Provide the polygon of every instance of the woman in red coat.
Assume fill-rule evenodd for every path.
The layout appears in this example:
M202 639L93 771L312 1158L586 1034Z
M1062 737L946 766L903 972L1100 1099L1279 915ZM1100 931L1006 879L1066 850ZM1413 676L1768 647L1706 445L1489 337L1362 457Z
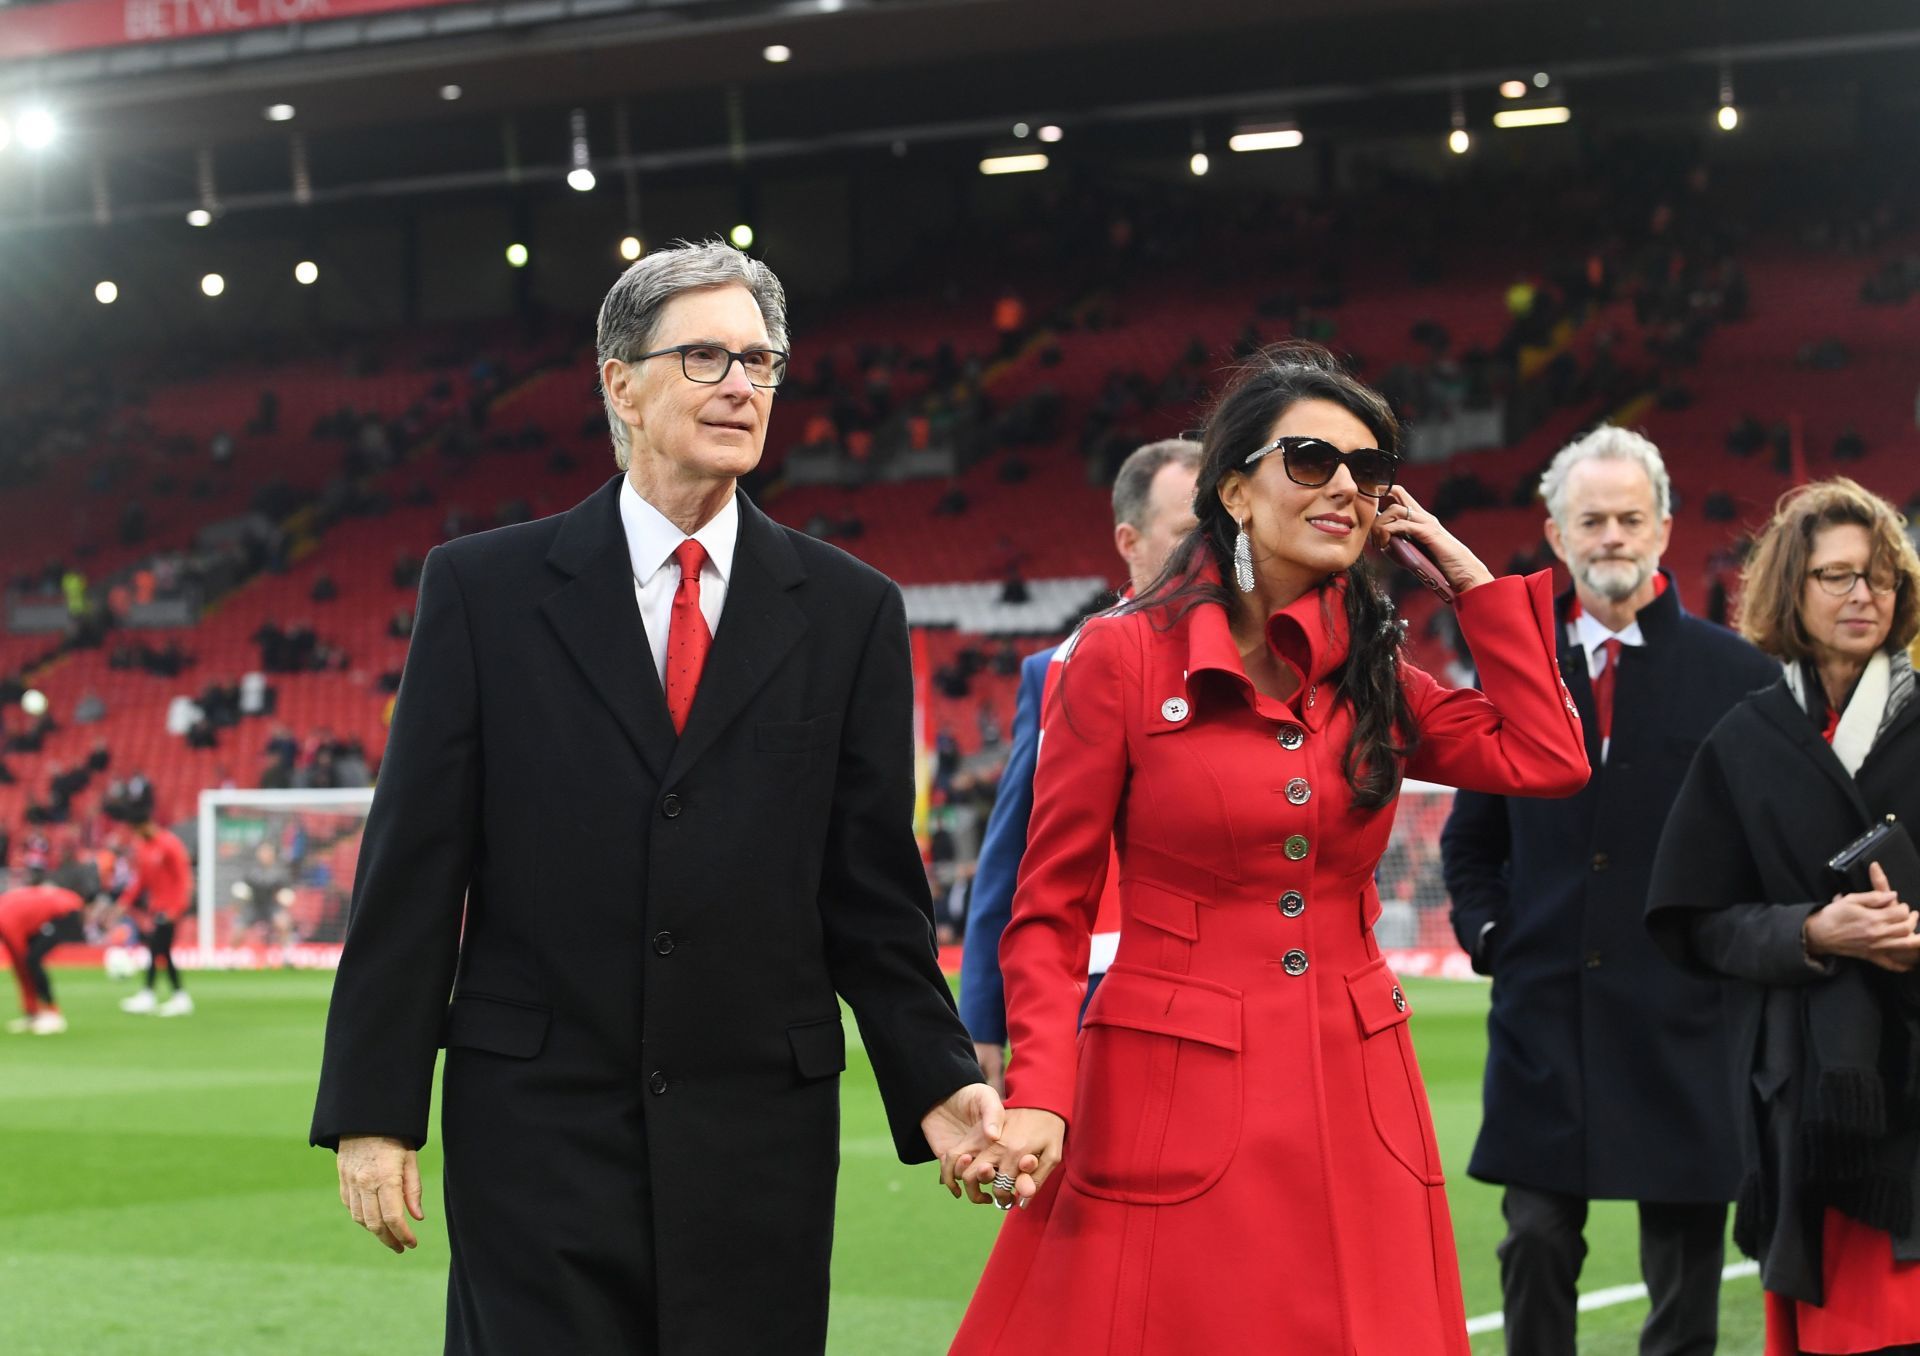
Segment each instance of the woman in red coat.
M1399 430L1390 408L1315 345L1287 344L1261 354L1229 385L1209 419L1195 505L1199 525L1142 598L1083 627L1044 718L1029 847L1002 952L1013 1059L1003 1135L964 1170L973 1198L1024 1207L1010 1215L952 1349L957 1353L1148 1353L1280 1351L1365 1356L1463 1356L1469 1349L1441 1165L1406 1022L1411 1008L1371 934L1381 906L1373 884L1403 775L1504 794L1569 795L1589 775L1577 716L1557 677L1547 575L1499 579L1393 482ZM1452 585L1485 691L1445 689L1402 657L1402 631L1361 557L1366 542L1417 541ZM1093 910L1102 892L1111 838L1116 845L1123 919L1118 955L1075 1036Z

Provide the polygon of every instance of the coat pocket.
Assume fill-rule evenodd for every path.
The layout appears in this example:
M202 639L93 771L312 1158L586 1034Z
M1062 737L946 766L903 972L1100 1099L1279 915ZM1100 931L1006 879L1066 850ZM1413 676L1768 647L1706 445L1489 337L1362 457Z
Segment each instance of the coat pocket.
M834 1076L844 1071L846 1065L845 1036L841 1020L837 1017L787 1027L796 1071L803 1080L815 1080Z
M530 1059L541 1053L551 1020L550 1009L479 995L456 995L449 1006L443 1027L442 1045L449 1048L473 1049L519 1059Z
M1166 1205L1197 1197L1221 1178L1237 1150L1242 1114L1242 994L1236 989L1122 962L1109 969L1085 1018L1072 1123L1065 1155L1065 1169L1072 1186L1086 1194L1135 1204Z
M1421 1182L1436 1187L1445 1181L1424 1089L1407 1029L1412 1007L1385 960L1377 960L1345 976L1360 1035L1364 1082L1369 1109L1377 1133L1385 1148Z

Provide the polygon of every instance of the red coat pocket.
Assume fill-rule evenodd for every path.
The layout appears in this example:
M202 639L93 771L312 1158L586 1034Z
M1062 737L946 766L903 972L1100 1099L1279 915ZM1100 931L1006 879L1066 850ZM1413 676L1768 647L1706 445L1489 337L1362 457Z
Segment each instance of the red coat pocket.
M1375 1128L1385 1147L1419 1180L1434 1187L1445 1181L1424 1090L1406 1026L1412 1010L1409 1000L1384 960L1376 960L1345 977L1361 1037L1361 1054L1367 1098Z
M1238 989L1121 962L1108 971L1085 1018L1071 1131L1064 1156L1069 1183L1086 1194L1136 1204L1172 1204L1196 1197L1218 1181L1234 1157L1240 1133L1242 1088L1242 996Z

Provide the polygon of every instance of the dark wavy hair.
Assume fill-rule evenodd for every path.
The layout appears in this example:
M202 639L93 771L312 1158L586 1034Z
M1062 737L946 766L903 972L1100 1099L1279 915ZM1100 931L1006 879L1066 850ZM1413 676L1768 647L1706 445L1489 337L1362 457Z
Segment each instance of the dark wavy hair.
M1350 375L1326 348L1308 341L1289 340L1265 348L1237 367L1209 411L1201 439L1203 451L1193 503L1198 526L1173 550L1163 571L1139 596L1114 610L1117 614L1148 611L1157 630L1168 630L1196 606L1215 602L1232 616L1237 600L1225 585L1206 581L1197 573L1204 552L1210 554L1222 580L1232 579L1232 546L1239 528L1219 498L1221 480L1267 440L1274 423L1292 406L1304 400L1325 400L1349 411L1367 427L1381 450L1399 454L1401 427L1386 399ZM1349 637L1348 657L1332 676L1338 697L1352 704L1356 724L1342 767L1357 807L1378 808L1397 795L1404 763L1417 746L1418 737L1398 675L1405 631L1363 554L1345 573L1344 604ZM1330 623L1334 590L1322 589L1320 604Z

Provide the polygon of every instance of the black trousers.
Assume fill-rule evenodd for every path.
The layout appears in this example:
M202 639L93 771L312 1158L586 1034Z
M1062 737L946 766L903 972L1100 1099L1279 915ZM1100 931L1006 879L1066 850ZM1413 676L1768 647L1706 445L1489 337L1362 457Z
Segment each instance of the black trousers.
M1509 1356L1576 1356L1577 1283L1587 1249L1583 1237L1589 1202L1583 1198L1512 1185L1505 1189L1502 1208L1509 1230L1497 1249L1501 1270L1506 1342ZM1641 1333L1640 1356L1713 1356L1717 1342L1718 1301L1724 1257L1727 1207L1724 1203L1640 1203L1640 1267L1650 1295L1650 1312Z
M163 918L156 921L144 939L150 951L150 961L146 984L149 991L155 987L160 969L164 966L175 994L184 989L172 955L176 926L174 919Z
M50 1007L55 1005L49 977L44 964L46 956L60 944L85 942L84 926L78 913L67 913L47 922L29 940L25 963L27 976L41 1002Z

